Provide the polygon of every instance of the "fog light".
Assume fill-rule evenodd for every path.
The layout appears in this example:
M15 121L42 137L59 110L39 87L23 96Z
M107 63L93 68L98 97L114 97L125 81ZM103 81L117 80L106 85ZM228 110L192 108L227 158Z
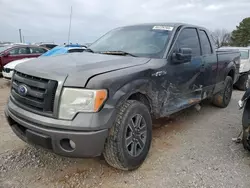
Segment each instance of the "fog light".
M63 149L69 152L75 151L74 150L76 146L76 144L71 140L66 138L61 140L60 139L60 144Z
M76 145L71 139L69 142L69 143L72 149L75 149Z

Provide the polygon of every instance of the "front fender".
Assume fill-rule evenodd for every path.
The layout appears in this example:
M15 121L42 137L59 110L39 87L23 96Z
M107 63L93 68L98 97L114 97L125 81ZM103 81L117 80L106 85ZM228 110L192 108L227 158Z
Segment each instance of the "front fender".
M112 105L116 106L125 101L133 94L138 92L144 94L150 99L149 95L150 87L151 84L149 80L145 79L137 79L139 80L135 80L124 85L118 90L115 93L112 97L112 99L111 97Z

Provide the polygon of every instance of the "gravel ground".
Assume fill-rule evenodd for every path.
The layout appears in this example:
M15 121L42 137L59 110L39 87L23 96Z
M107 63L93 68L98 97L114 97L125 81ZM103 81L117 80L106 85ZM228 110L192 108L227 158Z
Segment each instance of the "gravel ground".
M244 150L241 144L236 144L231 141L240 131L241 118L242 112L238 110L237 101L244 92L234 91L232 100L229 106L225 109L220 109L205 103L201 104L202 109L198 112L193 108L185 110L169 119L161 119L155 122L156 127L153 132L153 140L151 149L148 157L144 164L137 170L132 172L123 172L112 168L107 165L104 160L100 158L90 159L72 159L59 156L39 148L27 145L20 140L12 133L5 120L3 111L9 91L9 89L5 82L0 79L0 130L1 134L0 141L0 188L19 187L66 187L105 187L109 188L116 187L179 187L211 187L220 188L224 187L228 188L235 187L250 187L250 181L249 177L250 171L250 153Z

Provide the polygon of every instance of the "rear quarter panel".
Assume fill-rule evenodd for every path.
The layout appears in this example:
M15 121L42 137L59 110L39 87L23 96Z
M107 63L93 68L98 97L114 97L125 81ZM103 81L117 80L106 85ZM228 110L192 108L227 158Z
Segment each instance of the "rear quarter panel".
M234 71L234 75L233 77L234 83L238 80L239 76L240 58L240 53L237 51L222 51L218 50L217 52L218 66L217 83L222 82L224 81L226 77L232 69Z

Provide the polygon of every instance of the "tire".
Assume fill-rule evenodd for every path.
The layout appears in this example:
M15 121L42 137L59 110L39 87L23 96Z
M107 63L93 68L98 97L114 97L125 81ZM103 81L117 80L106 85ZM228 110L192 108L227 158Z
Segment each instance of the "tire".
M152 123L151 116L147 107L141 102L132 100L129 100L119 107L116 119L113 126L110 131L105 146L103 155L107 163L111 166L118 169L125 170L134 170L138 168L143 163L146 158L150 148L152 137ZM138 123L141 117L140 125L141 129L137 130L138 135L133 136L133 130L136 131L132 123L133 120L134 124L135 125L138 119ZM140 140L137 143L135 139ZM129 141L126 144L126 139ZM143 145L144 142L144 147L139 147ZM140 132L141 130L141 136Z
M225 84L223 90L213 96L212 101L213 104L218 107L222 108L226 108L230 102L232 94L233 88L233 81L231 77L229 76L227 76L225 80Z
M244 130L244 127L243 129L243 133L242 142L243 146L246 150L250 151L250 147L249 134L249 126L248 128Z
M237 84L235 84L238 89L244 91L248 89L249 85L249 81L248 74L243 74L245 75L240 76L239 80L235 83Z

